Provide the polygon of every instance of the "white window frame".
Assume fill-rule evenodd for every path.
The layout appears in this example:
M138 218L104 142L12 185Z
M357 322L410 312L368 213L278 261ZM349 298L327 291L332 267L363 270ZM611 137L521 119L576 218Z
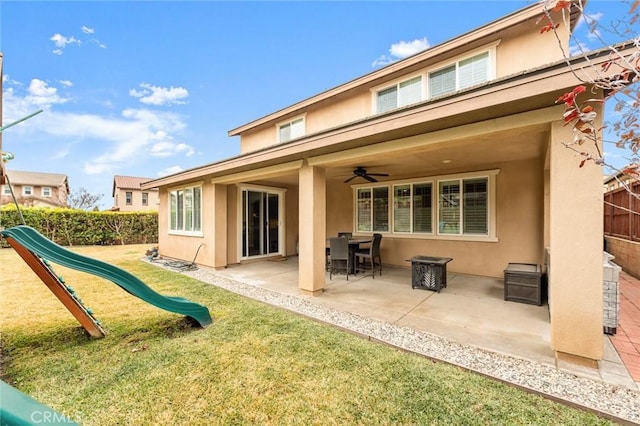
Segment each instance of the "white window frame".
M52 188L50 187L42 187L41 190L41 195L42 197L46 197L48 198L52 196Z
M304 115L294 117L286 121L280 122L276 125L276 140L280 143L284 143L306 136L306 114L302 114ZM300 134L296 134L291 136L287 139L281 139L281 129L285 126L291 126L292 129L294 124L295 123L301 121L302 123L302 131Z
M125 191L125 205L132 205L133 203L133 191Z
M378 113L378 93L396 86L397 89L401 83L406 82L421 75L421 92L422 94L420 102L431 99L429 96L429 78L430 74L454 65L456 66L456 87L454 91L439 95L436 98L448 96L456 91L460 90L458 72L458 64L463 61L488 52L487 65L487 82L496 79L496 49L502 40L497 40L473 50L444 61L439 62L428 67L417 73L406 75L381 85L376 86L371 89L372 97L372 115L383 114L411 104L398 104L396 108L384 112Z
M23 186L22 187L22 195L25 196L32 196L34 195L34 191L33 186L27 185Z
M141 195L141 204L144 206L148 206L149 198L149 193L147 192L142 192Z
M405 76L400 79L397 79L390 83L377 87L373 89L373 114L381 114L416 103L423 101L425 98L425 73L417 73L409 76ZM410 81L419 78L420 80L420 99L410 102L402 99L401 85ZM379 94L383 91L387 90L395 88L396 92L396 107L388 110L378 112L378 108Z
M203 189L203 182L201 181L182 186L169 188L168 193L168 202L167 204L168 216L167 226L169 235L195 236L200 237L204 236L203 232L204 226L203 203L204 192ZM199 228L196 226L192 226L191 229L185 229L188 222L187 211L184 200L185 195L184 195L187 190L193 190L198 189L200 194L198 207L194 204L192 207L192 214L191 221L192 225L196 225L196 211L200 212L199 218L200 218ZM175 193L176 198L179 192L183 193L182 215L182 222L181 228L178 228L178 221L176 216L176 225L175 229L172 229L172 197ZM177 216L179 213L176 209Z
M9 185L2 185L2 195L6 195L11 196L11 190Z
M367 183L351 185L353 192L353 229L358 230L358 190L380 187L389 187L389 215L388 232L379 232L398 238L472 241L497 242L496 191L496 177L500 170L494 169L484 171L445 175L394 181L386 181L382 183ZM448 234L440 232L439 227L440 208L439 203L440 194L439 190L440 182L457 181L462 185L464 180L487 178L487 234L463 234L462 218L459 233L455 234ZM431 184L432 195L431 200L431 233L413 231L413 186L417 184ZM410 232L394 232L395 219L394 215L395 197L394 187L411 184ZM379 231L360 231L362 233Z
M279 232L278 237L280 242L280 249L279 254L284 255L286 252L286 236L285 232L286 226L286 202L285 197L287 192L286 188L246 184L240 184L237 188L237 206L236 219L238 224L243 224L242 195L243 191L252 191L269 193L274 194L278 194L279 198L279 203L278 207L279 213ZM273 256L274 253L256 256L243 256L242 249L242 239L243 237L242 226L238 226L236 237L238 242L237 253L238 259L245 260Z

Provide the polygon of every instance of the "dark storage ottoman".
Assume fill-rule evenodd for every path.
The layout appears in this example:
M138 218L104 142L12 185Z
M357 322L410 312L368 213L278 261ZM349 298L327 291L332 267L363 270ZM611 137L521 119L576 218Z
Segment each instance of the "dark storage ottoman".
M543 278L541 266L536 264L520 263L509 263L507 267L504 271L504 300L538 305L542 305L544 292L543 289Z
M452 260L452 258L446 258L426 256L415 256L408 260L412 262L412 289L426 289L439 292L441 288L446 287L446 264Z

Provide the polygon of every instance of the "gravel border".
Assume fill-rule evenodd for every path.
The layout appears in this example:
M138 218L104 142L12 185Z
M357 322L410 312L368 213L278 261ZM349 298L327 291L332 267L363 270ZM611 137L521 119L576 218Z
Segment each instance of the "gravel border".
M595 412L602 416L623 424L640 424L640 392L568 373L552 366L540 364L532 361L493 352L451 341L445 338L410 328L398 326L355 314L321 306L313 302L311 296L297 296L282 294L275 291L236 281L207 270L198 269L187 271L177 271L198 280L262 302L282 308L347 330L366 338L379 341L401 349L455 365L480 374L514 385L523 389L569 405ZM159 262L151 262L159 266L164 266Z

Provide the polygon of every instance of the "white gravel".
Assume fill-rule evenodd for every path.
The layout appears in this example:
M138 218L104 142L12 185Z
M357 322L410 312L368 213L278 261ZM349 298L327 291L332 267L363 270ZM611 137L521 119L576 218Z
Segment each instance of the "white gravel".
M312 301L312 297L302 295L296 296L283 294L249 284L238 282L210 271L197 270L181 272L196 279L260 301L292 311L351 331L367 338L378 340L393 346L462 367L469 370L512 384L545 396L599 412L605 416L624 423L640 424L640 392L623 387L618 387L599 381L574 375L554 367L457 343L435 335L410 328L402 327L354 314L320 306Z

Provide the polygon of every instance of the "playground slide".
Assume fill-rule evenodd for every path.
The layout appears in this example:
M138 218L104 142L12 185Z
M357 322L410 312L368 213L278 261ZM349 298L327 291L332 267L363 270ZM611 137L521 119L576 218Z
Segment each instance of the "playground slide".
M66 416L39 402L28 395L0 380L0 395L2 395L0 402L0 423L4 426L6 425L15 426L48 424L63 425L79 425L77 423Z
M16 243L44 259L69 268L104 278L113 282L129 293L163 310L188 316L198 322L200 326L205 327L213 322L207 307L180 297L165 296L156 292L135 276L124 270L102 261L81 255L58 245L45 237L31 227L20 225L0 231L4 237L11 238Z

